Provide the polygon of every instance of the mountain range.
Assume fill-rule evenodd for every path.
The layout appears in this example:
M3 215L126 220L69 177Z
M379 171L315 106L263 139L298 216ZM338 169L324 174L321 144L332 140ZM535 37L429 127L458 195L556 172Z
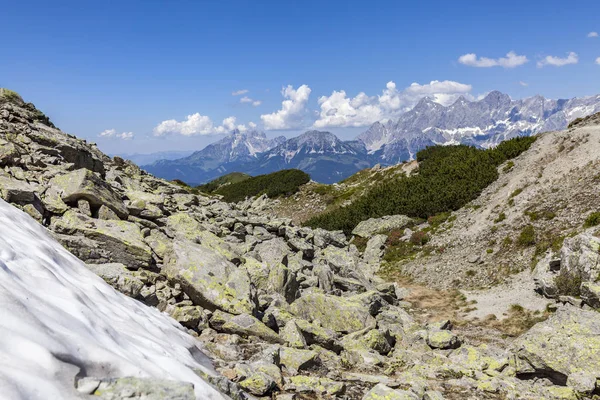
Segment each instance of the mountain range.
M439 145L466 144L482 148L492 147L504 140L519 136L530 136L541 132L564 129L570 121L600 111L600 95L588 97L555 100L537 96L523 99L513 100L506 94L494 90L480 100L470 101L462 96L449 106L442 105L429 98L424 98L413 108L394 120L376 122L354 140L344 142L330 132L309 131L299 136L288 139L282 136L270 139L263 133L257 131L241 132L237 130L220 140L184 158L173 160L161 160L142 166L150 173L168 179L179 179L191 184L203 183L229 172L238 171L253 175L273 172L281 169L298 168L310 174L313 180L325 183L337 182L364 168L378 164L391 165L414 158L418 151L428 146Z

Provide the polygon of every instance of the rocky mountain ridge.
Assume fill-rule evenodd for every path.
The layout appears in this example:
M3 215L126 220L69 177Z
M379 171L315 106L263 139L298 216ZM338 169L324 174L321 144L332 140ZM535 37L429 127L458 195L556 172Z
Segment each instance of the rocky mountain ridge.
M405 301L408 292L398 283L388 282L376 275L385 244L384 235L370 235L362 253L342 233L299 227L268 212L271 201L264 197L233 204L190 193L185 187L153 177L126 160L106 157L94 145L67 135L48 125L18 97L0 95L0 195L48 228L57 239L93 271L123 293L172 316L211 358L221 378L201 377L235 400L254 396L279 399L328 398L376 400L382 397L404 399L572 399L594 393L600 344L588 338L588 332L600 338L600 329L595 322L595 312L567 306L524 336L502 346L472 343L456 334L450 321L442 320L423 325L411 315L411 305ZM565 361L562 346L573 341L584 341L587 347L569 346L570 357ZM542 343L545 332L558 333ZM130 395L122 394L104 398L120 399ZM396 218L394 223L407 223L407 218Z

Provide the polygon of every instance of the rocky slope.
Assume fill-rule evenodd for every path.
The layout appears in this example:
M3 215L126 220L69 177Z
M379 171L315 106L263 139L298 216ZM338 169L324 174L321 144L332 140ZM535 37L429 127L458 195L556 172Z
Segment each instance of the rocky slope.
M384 246L381 235L372 235L362 253L341 233L297 227L289 219L277 218L265 211L271 202L264 197L234 204L192 194L186 189L146 174L130 162L105 156L94 146L52 128L18 98L0 93L0 195L47 227L54 237L97 274L120 291L171 316L182 325L212 359L222 379L208 378L220 390L233 398L247 398L247 393L264 398L290 399L317 398L361 399L572 399L593 394L598 373L600 346L593 338L600 333L589 311L567 306L517 341L492 345L473 343L455 333L450 321L439 320L423 326L411 316L405 288L376 276ZM11 256L1 251L2 263ZM397 218L387 221L391 224L406 220ZM562 357L566 345L570 360ZM130 396L123 391L113 399ZM575 346L573 341L584 342L586 346ZM542 339L556 333L556 339Z

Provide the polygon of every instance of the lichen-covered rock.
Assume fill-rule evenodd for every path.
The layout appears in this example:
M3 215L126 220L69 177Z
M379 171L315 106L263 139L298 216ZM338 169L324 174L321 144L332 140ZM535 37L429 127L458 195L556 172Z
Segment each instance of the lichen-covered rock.
M107 263L114 262L121 263L130 269L148 268L153 262L151 250L144 241L140 230L138 226L127 221L101 220L88 217L73 210L69 210L61 218L52 218L51 230L63 235L56 235L62 244L81 259L89 263ZM77 236L83 236L86 240L77 240Z
M352 332L371 327L375 327L375 320L371 315L368 308L350 298L344 298L316 293L309 293L296 300L291 306L291 312L295 315L310 322L317 321L325 328L338 332Z
M108 184L101 179L94 173L87 169L80 169L63 175L56 176L50 180L47 196L59 196L62 201L67 204L76 204L79 199L84 199L88 201L92 207L98 208L103 204L115 212L120 218L125 219L128 215L127 209L121 199Z
M120 292L125 294L133 298L138 298L144 286L144 282L136 275L127 269L125 265L118 263L109 263L105 264L86 264L86 266L110 285Z
M404 390L395 390L381 383L375 386L368 392L367 392L363 398L363 400L418 400L421 398L412 392Z
M381 218L373 218L360 222L354 229L351 234L366 238L370 237L375 234L381 232L404 228L405 227L412 222L412 219L403 215L394 215L390 216L385 216Z
M591 282L583 282L580 287L581 295L581 299L587 304L592 307L597 309L600 308L600 284Z
M210 320L210 326L217 331L233 334L237 334L244 337L255 336L270 343L278 343L283 344L283 340L276 333L254 317L247 314L233 315L217 310L214 313Z
M198 326L203 317L202 309L197 306L182 306L178 307L175 307L169 311L170 316L182 325L191 329L197 329Z
M260 258L260 261L265 262L269 267L281 264L285 264L284 261L287 255L291 253L290 249L286 243L282 238L273 238L275 239L267 240L258 244L255 248L256 252Z
M427 336L427 343L431 348L436 349L453 349L459 347L461 343L460 339L456 335L450 331L446 330L439 330L436 329L428 331Z
M281 365L285 367L290 374L295 375L299 372L307 370L315 366L318 362L318 353L314 351L310 350L293 349L285 347L281 349Z
M513 351L516 356L516 372L520 374L534 374L538 376L546 376L554 382L564 385L572 374L584 372L592 374L598 379L600 375L600 320L597 312L570 307L562 307L546 321L538 323L513 343Z
M595 282L599 280L600 276L600 237L594 236L591 230L570 238L566 238L561 249L561 262L560 267L561 273L565 273L569 275L581 278L581 281L588 281Z
M303 349L307 347L307 343L305 338L302 332L298 326L295 320L290 320L292 321L287 322L284 328L280 330L279 334L281 338L286 344L288 346L294 348Z
M363 259L366 263L374 266L373 272L377 272L378 267L384 252L385 244L387 240L387 235L377 234L379 235L375 235L368 240L366 248L363 255Z
M216 309L221 309L233 314L249 313L253 315L257 302L255 290L246 271L239 269L223 255L210 248L183 239L173 241L172 246L165 255L163 270L169 278L181 284L194 303L211 310Z
M11 178L8 174L4 174L0 169L0 196L6 201L11 203L24 204L31 203L35 200L36 194L39 190L38 186L24 181Z
M260 371L256 371L239 383L241 387L250 393L259 396L263 396L267 394L276 387L276 384L272 377L265 373Z
M295 391L301 393L314 393L324 395L330 395L330 396L343 394L346 388L344 383L335 381L327 378L322 378L311 376L295 376L290 378L288 384L287 382L284 389Z

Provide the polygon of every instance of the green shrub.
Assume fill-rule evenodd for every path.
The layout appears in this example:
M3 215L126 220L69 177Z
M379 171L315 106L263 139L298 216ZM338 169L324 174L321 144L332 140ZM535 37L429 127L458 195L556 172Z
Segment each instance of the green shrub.
M429 240L429 237L426 232L422 231L417 231L412 234L410 238L410 242L414 245L418 245L422 246L426 244Z
M211 193L217 190L221 187L225 185L241 182L252 177L247 174L239 172L233 172L228 174L224 175L205 184L197 186L197 189L203 192L207 193Z
M532 225L528 225L523 228L518 237L517 242L520 246L530 246L535 245L536 241L535 236L535 230L533 226Z
M600 223L600 212L594 212L587 217L584 223L584 227L587 228L599 225Z
M483 189L498 178L497 166L529 149L536 137L522 137L502 142L496 148L483 150L464 145L452 146L432 146L418 152L419 172L408 177L404 176L378 184L365 194L346 206L319 215L306 222L307 226L324 228L330 230L342 230L348 234L361 221L386 215L402 214L412 217L426 218L459 209L477 197Z
M518 196L521 192L522 194L523 189L524 188L519 188L517 189L511 193L510 198L511 198Z
M503 172L507 172L514 167L514 162L512 161L508 161L506 165L502 168Z
M288 170L283 170L273 173L249 178L240 182L229 184L221 187L214 192L223 196L224 200L228 202L236 202L244 200L245 198L265 194L270 198L274 198L281 195L289 195L297 192L300 186L310 181L310 176L304 172L296 169L290 169Z
M569 272L561 271L555 279L555 283L557 287L559 294L564 295L568 295L578 297L581 295L580 287L582 282L581 276L568 273Z
M433 227L439 226L447 220L448 220L450 213L446 212L434 216L430 216L427 220L429 224Z

